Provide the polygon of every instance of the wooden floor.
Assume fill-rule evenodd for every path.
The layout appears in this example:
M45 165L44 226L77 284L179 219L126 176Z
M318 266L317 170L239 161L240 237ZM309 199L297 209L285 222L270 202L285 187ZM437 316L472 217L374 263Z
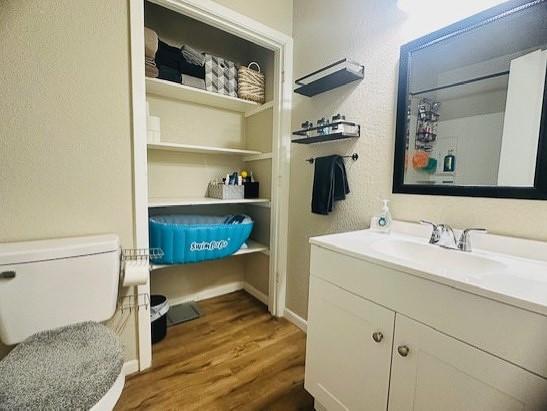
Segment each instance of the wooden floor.
M277 319L271 316L264 305L243 291L199 302L203 314L201 318L168 329L167 338L153 346L153 367L145 372L128 378L115 410L145 409L168 410L313 410L313 398L303 389L305 352L305 334L286 319Z

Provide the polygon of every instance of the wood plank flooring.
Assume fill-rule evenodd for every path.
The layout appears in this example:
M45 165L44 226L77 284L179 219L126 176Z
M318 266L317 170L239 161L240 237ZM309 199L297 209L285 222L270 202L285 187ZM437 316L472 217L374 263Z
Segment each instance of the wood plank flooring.
M313 410L313 398L303 389L305 352L305 334L289 321L272 317L262 303L243 291L239 291L198 303L203 313L201 318L169 328L166 338L153 346L153 365L151 369L128 378L116 410L148 409L153 410L254 410L290 411L295 410Z

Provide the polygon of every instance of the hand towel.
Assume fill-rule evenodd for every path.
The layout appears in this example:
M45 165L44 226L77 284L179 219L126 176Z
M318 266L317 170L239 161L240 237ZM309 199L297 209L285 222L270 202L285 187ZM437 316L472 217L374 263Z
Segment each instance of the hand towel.
M333 210L335 201L340 201L345 199L346 195L350 193L344 161L342 156L337 155L315 158L315 165L311 208L313 213L322 215L326 215Z
M156 32L146 27L144 27L145 49L145 56L148 57L154 58L158 48L158 36Z
M187 45L183 45L181 48L181 52L187 61L191 63L199 66L203 66L205 63L205 55L198 51Z

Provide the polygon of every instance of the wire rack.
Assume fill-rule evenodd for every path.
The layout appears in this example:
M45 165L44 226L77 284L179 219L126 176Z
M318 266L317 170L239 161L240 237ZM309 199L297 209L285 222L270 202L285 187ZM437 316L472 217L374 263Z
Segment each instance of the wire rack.
M150 305L150 297L148 293L139 293L139 294L124 296L119 298L117 308L123 313L127 311L131 314L133 310L139 310L143 307L147 311Z
M149 262L147 261L163 258L164 254L163 250L159 248L139 248L135 249L122 249L122 261L136 261Z

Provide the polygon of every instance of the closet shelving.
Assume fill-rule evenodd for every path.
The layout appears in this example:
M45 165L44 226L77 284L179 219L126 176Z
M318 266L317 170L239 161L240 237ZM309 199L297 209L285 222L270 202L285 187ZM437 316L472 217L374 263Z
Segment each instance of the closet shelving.
M214 2L197 2L193 0L146 0L130 2L132 94L134 141L135 230L136 246L149 249L149 216L178 214L211 215L247 214L254 220L254 227L246 247L234 253L240 257L183 265L170 265L171 269L155 270L147 284L137 286L138 294L164 294L172 301L186 301L232 292L236 286L252 290L254 296L266 304L273 315L282 315L285 307L285 275L288 191L289 151L290 117L288 113L292 96L292 39L255 21L239 15ZM195 49L245 65L256 60L266 78L265 96L267 103L261 104L155 78L145 77L144 37L143 25L155 31L161 40L177 48L187 45ZM204 197L209 183L237 170L250 171L260 184L260 199L224 200ZM149 308L138 311L138 350L139 368L143 370L151 366L150 312ZM159 142L147 144L146 111L161 119L161 137Z
M149 150L158 150L182 152L194 153L211 154L235 155L244 156L260 156L265 154L259 151L232 148L216 147L185 144L162 142L157 143L148 143L147 146Z
M149 208L171 207L184 206L216 205L239 204L250 204L270 208L270 200L261 198L255 199L247 199L225 200L207 197L202 197L200 198L150 198L148 204Z
M250 101L238 98L183 85L160 79L154 78L146 78L146 90L147 94L177 100L190 102L207 106L243 113L250 112L260 107L260 104Z
M247 248L243 248L231 255L236 256L257 253L261 253L269 256L269 247L256 241L250 240L247 243ZM156 270L173 267L175 267L178 265L171 265L151 264L151 270Z

